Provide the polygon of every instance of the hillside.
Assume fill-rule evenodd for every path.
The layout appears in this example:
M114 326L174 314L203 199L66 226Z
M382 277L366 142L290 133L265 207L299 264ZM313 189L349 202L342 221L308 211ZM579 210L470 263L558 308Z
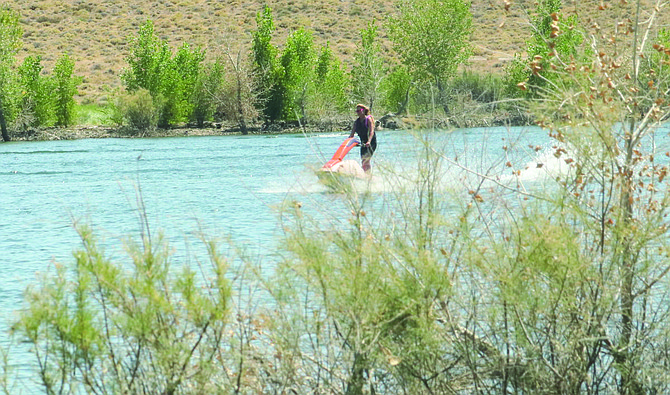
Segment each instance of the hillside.
M206 48L209 55L214 56L224 48L250 48L250 32L256 28L255 17L266 3L273 9L278 45L288 33L302 26L313 31L317 46L329 41L336 55L347 62L357 45L360 30L371 20L384 21L393 11L393 1L364 2L348 0L270 0L266 2L254 0L160 0L150 2L138 0L22 0L9 3L19 13L24 34L20 56L41 55L46 69L50 70L55 60L64 52L71 54L76 62L75 74L85 77L80 89L82 99L90 101L104 100L107 89L120 85L119 74L125 65L128 37L137 34L139 27L148 19L154 20L156 33L175 47L185 42ZM472 9L474 20L473 44L474 54L468 67L482 72L501 72L502 66L518 51L522 50L529 31L527 25L527 12L534 7L532 0L514 1L507 12L502 0L473 0ZM587 0L578 3L580 9L588 11L596 8L600 1ZM381 36L384 50L391 54L389 43L382 27Z

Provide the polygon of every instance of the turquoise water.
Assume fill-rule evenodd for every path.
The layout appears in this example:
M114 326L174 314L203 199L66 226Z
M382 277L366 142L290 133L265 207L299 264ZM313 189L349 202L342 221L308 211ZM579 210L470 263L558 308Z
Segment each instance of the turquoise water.
M178 257L189 257L197 230L203 229L207 235L230 235L232 239L260 255L271 254L279 231L276 218L276 206L289 199L306 199L322 207L338 209L338 196L328 193L312 172L329 158L347 134L336 133L328 135L229 136L150 139L92 139L72 141L18 142L0 144L0 191L2 211L0 223L0 345L6 349L8 341L7 329L22 301L22 293L29 284L34 283L36 273L49 270L51 262L72 263L71 252L80 245L72 224L75 219L91 223L108 248L108 255L122 255L120 238L136 234L139 227L136 205L137 190L141 190L149 221L154 229L164 229ZM546 134L536 129L463 129L452 134L435 133L429 138L438 140L447 157L455 158L473 168L485 168L492 164L504 169L502 146L518 138L533 142L546 141ZM415 137L404 131L379 132L379 149L373 161L375 167L410 172L420 145ZM31 381L30 356L25 350L13 349L11 361L18 369L24 393L38 391ZM378 180L373 185L379 194L389 190L389 183ZM358 149L354 149L347 159L358 159ZM456 183L450 186L456 190L467 186Z

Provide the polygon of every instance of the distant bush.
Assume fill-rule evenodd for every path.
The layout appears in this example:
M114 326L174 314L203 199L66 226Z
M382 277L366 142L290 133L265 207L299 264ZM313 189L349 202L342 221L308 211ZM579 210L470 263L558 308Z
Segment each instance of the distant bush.
M157 122L157 114L154 102L150 92L146 89L138 89L137 91L127 94L119 96L117 102L116 107L124 122L133 132L137 133L151 130L156 128Z
M455 76L450 82L450 87L453 94L462 95L468 95L470 99L479 103L493 103L501 99L504 88L502 78L496 75L475 73L470 71L464 71L460 74Z

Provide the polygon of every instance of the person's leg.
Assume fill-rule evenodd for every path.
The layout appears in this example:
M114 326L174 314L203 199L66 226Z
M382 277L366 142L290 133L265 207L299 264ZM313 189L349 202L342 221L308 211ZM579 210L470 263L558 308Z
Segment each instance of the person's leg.
M370 171L371 167L371 158L374 151L374 149L372 146L368 147L363 146L361 149L361 165L363 169L366 173Z
M363 169L366 173L370 171L371 167L370 158L370 156L366 156L368 157L362 158L362 164L361 164Z

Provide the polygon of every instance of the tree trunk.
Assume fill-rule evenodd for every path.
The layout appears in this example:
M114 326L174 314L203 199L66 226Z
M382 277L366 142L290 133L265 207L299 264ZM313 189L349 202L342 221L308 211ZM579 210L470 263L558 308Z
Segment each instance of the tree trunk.
M246 125L244 111L244 104L242 98L242 82L240 72L239 70L236 70L237 78L237 102L238 118L238 122L242 135L247 135L248 131ZM239 60L239 54L238 57Z
M0 127L3 141L7 142L11 140L11 139L8 133L6 121L4 114L4 112L1 105L0 106Z
M351 374L348 381L345 394L348 395L362 395L365 382L365 374L367 370L367 359L365 355L361 353L357 352L354 355L354 359Z
M634 286L636 255L631 245L630 235L623 235L620 264L622 273L621 296L621 340L618 347L620 351L615 356L615 361L620 365L619 370L621 377L621 395L634 395L643 393L643 386L638 377L637 369L634 365L635 357L631 349L636 341L634 330L634 305L635 301ZM621 185L621 199L620 203L623 210L623 222L629 224L633 222L633 167L634 160L633 155L633 137L629 136L626 141L626 156ZM631 120L630 126L631 134L634 129L635 121Z
M441 104L443 108L445 115L449 115L450 112L448 104L444 94L445 90L445 89L441 80L437 79L436 83L438 90L438 94L439 104Z

